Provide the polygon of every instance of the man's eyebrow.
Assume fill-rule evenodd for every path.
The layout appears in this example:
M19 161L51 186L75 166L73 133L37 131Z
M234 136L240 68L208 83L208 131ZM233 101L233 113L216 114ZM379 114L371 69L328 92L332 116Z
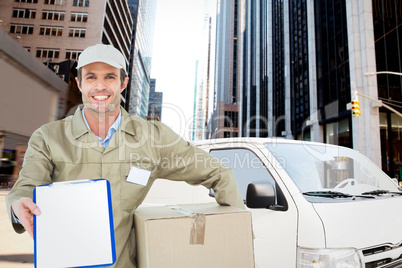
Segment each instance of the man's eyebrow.
M89 72L85 74L85 76L92 75L96 75L92 72Z
M106 76L112 76L110 75L115 76L119 76L115 73L111 72L112 73L107 73Z
M110 73L106 73L105 76L119 76L115 73L111 72ZM89 72L84 75L86 76L91 75L95 75L95 73L91 72Z

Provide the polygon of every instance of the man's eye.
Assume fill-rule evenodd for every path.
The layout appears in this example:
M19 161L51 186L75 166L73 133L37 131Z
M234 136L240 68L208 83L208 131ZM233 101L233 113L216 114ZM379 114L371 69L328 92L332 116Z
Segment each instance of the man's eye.
M115 76L108 76L105 78L110 79L115 79Z
M94 76L87 76L86 79L94 79Z

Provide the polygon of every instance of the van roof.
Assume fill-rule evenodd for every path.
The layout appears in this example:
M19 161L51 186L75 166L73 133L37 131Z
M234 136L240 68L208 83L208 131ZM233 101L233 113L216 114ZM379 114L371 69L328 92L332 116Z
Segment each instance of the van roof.
M241 143L256 144L262 145L266 143L278 143L295 144L318 145L333 146L337 146L335 145L316 142L297 140L292 140L279 137L267 138L257 138L243 137L241 138L229 138L211 139L194 141L190 141L196 146L207 145L220 144L225 143L236 144L240 145Z

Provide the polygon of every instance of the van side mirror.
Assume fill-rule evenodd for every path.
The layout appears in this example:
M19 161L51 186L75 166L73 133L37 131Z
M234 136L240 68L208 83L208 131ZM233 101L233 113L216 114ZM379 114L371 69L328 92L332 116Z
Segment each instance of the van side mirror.
M263 181L255 183L250 183L247 188L246 199L246 203L247 207L252 208L262 208L274 210L279 211L287 211L288 207L286 200L280 188L278 186L276 189L276 194L274 186L270 182L266 181Z
M269 182L259 182L257 183L252 183L248 184L246 196L246 203L247 207L252 208L267 208L271 206L275 205L275 190L273 185Z

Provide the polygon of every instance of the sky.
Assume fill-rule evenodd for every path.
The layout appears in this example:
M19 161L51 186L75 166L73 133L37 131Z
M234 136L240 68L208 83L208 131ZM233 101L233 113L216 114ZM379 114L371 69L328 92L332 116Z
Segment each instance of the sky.
M199 57L202 34L204 7L204 0L157 0L157 6L153 47L151 78L156 79L156 91L163 92L162 122L173 129L181 136L187 138L193 115L194 92L195 84L195 71L196 61Z

